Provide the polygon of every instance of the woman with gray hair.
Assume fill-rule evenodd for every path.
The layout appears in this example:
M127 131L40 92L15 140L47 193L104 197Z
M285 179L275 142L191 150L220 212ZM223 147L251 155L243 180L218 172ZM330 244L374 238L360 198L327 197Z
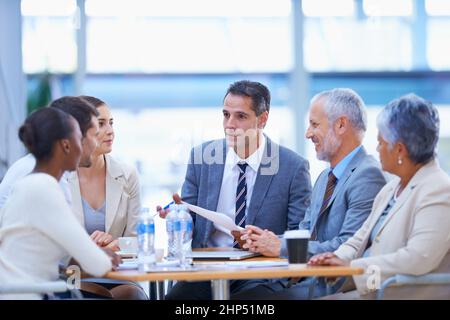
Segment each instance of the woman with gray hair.
M363 275L355 276L342 287L342 291L348 292L326 297L339 299L374 298L374 294L384 280L396 274L420 275L450 271L450 178L438 165L435 152L439 134L439 118L437 110L432 104L413 94L409 94L391 102L384 108L378 117L377 124L379 132L377 149L383 169L397 176L382 189L375 199L371 214L355 235L339 247L334 253L330 252L317 255L310 259L309 265L349 265L362 268L366 271ZM397 286L386 290L384 298L405 299L448 299L450 290L444 286L419 285L415 286Z

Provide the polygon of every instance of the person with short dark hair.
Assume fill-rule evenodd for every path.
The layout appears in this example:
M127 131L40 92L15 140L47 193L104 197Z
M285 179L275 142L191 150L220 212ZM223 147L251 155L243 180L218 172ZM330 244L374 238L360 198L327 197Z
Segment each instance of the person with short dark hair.
M101 250L89 237L77 221L66 201L58 182L65 171L73 171L78 167L82 153L82 135L77 121L70 115L55 108L43 108L31 114L19 130L19 138L36 160L36 164L32 172L15 184L8 199L1 212L0 221L0 282L5 285L27 282L34 283L57 280L59 276L58 271L59 262L68 254L78 261L85 272L98 276L102 276L121 261L110 249ZM36 299L43 298L36 294L13 294L9 295L0 295L2 299Z
M304 216L310 200L311 186L308 162L298 154L274 142L267 136L263 132L269 117L270 105L270 93L267 87L258 82L243 80L231 84L224 97L222 110L225 139L210 141L196 147L192 150L181 192L182 199L188 203L225 214L242 227L250 224L282 234L286 229L296 229ZM239 241L227 230L198 215L193 215L194 224L192 248L219 247L240 247ZM175 285L168 294L167 299L211 299L211 286L209 282L180 282ZM231 281L231 292L235 293L260 283L266 283L267 279ZM159 207L161 217L167 213Z
M267 87L262 84L258 82L254 82L246 80L238 81L230 85L224 97L224 100L229 94L237 96L244 96L248 97L252 100L251 109L255 112L256 116L259 116L265 112L269 112L270 110L271 97L270 92Z

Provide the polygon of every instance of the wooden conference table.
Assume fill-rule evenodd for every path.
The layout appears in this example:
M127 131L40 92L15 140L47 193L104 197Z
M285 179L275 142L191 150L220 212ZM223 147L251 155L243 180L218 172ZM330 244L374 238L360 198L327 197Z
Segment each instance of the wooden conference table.
M229 280L246 279L259 279L299 277L338 277L362 274L364 270L360 268L348 267L326 266L308 266L305 264L294 264L283 266L253 267L242 267L242 261L237 262L237 266L233 266L233 262L214 261L198 262L194 262L194 270L144 273L137 270L129 270L113 271L106 274L105 277L110 279L123 280L138 282L146 282L150 284L152 282L162 283L166 280L187 281L211 281L212 285L212 295L214 300L228 300L230 296L229 289ZM286 261L286 259L261 257L256 257L243 260L247 263L262 261L273 262L277 262ZM222 250L225 248L216 248L212 250Z

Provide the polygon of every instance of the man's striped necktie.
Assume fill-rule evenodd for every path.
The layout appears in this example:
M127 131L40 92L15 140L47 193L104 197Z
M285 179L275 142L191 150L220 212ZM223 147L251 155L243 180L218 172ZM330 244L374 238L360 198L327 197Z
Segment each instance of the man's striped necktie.
M245 228L246 208L247 191L246 176L246 169L248 165L247 163L239 163L238 165L239 171L239 175L236 193L235 219L235 225ZM233 247L238 249L240 246L236 240L234 240Z

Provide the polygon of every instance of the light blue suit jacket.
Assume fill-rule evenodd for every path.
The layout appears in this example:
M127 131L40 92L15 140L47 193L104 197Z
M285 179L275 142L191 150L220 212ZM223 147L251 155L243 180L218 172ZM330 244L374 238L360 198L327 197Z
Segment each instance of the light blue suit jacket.
M265 150L256 179L250 204L247 212L246 223L271 230L278 234L282 233L287 229L297 229L300 221L304 218L305 212L310 203L311 187L308 162L296 153L273 142L267 136ZM227 149L226 143L223 139L207 142L192 149L185 180L181 193L182 199L187 202L211 210L216 211L222 182ZM212 222L200 216L193 214L194 226L192 248L207 247L207 243L215 228Z
M333 252L359 229L367 218L371 211L374 199L377 194L386 183L386 181L379 164L372 156L368 155L363 146L355 155L345 169L341 177L338 181L333 194L328 204L326 211L319 216L319 212L321 207L328 179L328 175L329 169L324 170L319 176L314 186L311 199L311 206L307 209L304 220L300 223L299 229L310 230L311 234L315 227L317 231L317 240L309 242L308 254L313 255L324 252ZM287 256L287 252L285 242L283 241L281 252L281 256Z

